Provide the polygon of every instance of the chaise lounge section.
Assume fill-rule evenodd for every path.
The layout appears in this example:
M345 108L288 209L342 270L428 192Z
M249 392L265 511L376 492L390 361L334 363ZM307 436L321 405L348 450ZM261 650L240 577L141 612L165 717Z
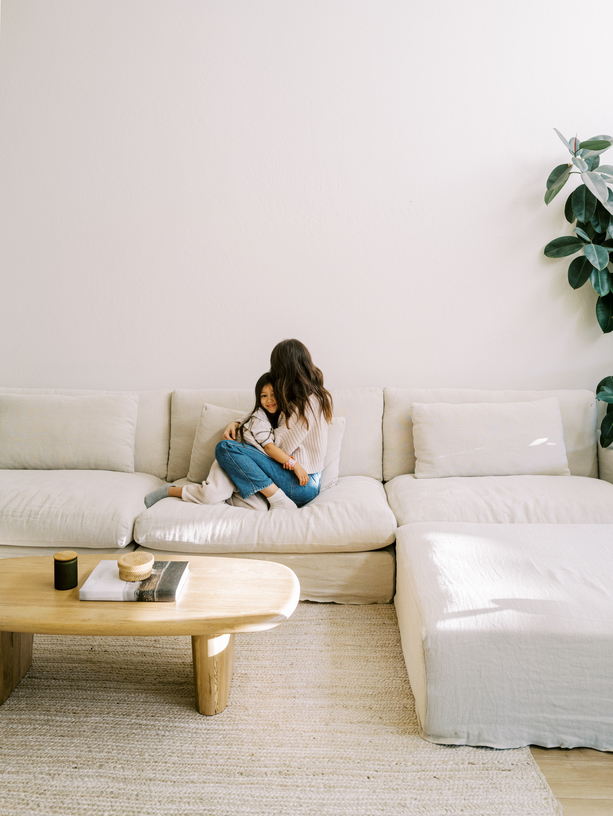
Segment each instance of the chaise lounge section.
M398 522L396 604L401 638L422 736L435 743L483 745L506 749L534 743L546 747L588 746L602 750L613 750L613 697L610 680L613 675L613 595L609 579L613 565L613 484L598 478L595 396L586 391L532 392L492 392L457 390L407 391L386 391L384 467L388 497ZM414 405L492 405L547 400L554 397L559 403L570 475L506 475L417 478L413 431ZM470 439L465 448L477 448Z

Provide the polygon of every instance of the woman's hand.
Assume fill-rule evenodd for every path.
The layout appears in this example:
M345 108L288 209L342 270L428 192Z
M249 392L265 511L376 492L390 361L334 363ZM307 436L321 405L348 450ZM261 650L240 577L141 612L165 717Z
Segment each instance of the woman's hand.
M298 463L296 463L293 468L294 473L298 479L301 486L305 486L309 481L309 476L305 469Z
M234 421L227 426L224 431L223 435L223 439L230 440L236 440L236 432L239 426L239 421Z

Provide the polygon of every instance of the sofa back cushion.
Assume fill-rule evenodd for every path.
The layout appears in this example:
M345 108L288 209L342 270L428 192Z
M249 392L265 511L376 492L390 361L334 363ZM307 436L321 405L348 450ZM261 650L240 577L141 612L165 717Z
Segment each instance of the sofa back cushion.
M384 392L385 403L383 421L383 473L385 481L389 481L398 475L415 472L415 452L413 438L412 413L411 406L415 403L514 403L535 401L555 397L559 401L568 466L572 475L597 477L598 473L596 438L596 403L594 393L586 390L530 391L495 391L464 389L399 389L387 388Z
M331 392L334 404L334 415L345 418L339 466L339 476L365 475L382 481L382 434L383 390L374 388L335 390ZM189 471L193 445L204 403L247 412L253 407L253 390L174 390L172 397L170 454L168 466L168 481L174 481L186 477Z
M66 396L55 394L1 394L0 399L0 468L27 470L96 470L134 472L134 444L137 416L138 398L133 395Z
M68 389L45 389L0 387L0 394L42 394L71 396L130 395L138 399L137 417L134 444L134 471L151 474L162 479L166 479L170 433L170 403L171 391L144 391L124 392Z

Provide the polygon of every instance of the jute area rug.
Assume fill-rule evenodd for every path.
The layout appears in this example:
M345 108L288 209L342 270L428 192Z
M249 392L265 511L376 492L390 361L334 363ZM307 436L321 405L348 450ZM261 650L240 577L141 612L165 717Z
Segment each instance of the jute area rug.
M70 816L160 815L263 816L310 814L365 816L407 814L491 816L550 816L561 812L528 749L504 751L482 748L436 746L418 737L415 715L393 605L353 606L301 603L290 620L271 632L236 636L235 675L227 710L216 717L203 717L194 710L190 638L99 638L36 636L33 667L0 710L0 813L4 816L31 814Z

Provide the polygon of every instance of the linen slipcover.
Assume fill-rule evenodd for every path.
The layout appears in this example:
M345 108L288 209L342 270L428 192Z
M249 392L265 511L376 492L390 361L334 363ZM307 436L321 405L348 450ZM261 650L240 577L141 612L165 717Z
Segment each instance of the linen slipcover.
M532 744L548 747L588 746L605 751L613 750L613 585L613 554L610 525L469 524L455 523L415 523L400 528L397 538L397 583L395 600L402 643L422 736L435 743L483 745L506 749Z
M95 548L124 547L132 541L134 520L144 509L144 495L162 484L157 477L149 474L102 471L60 470L50 471L0 470L0 542L4 544L13 543L18 546L40 546L56 544L58 549L78 547Z
M482 477L449 477L438 479L416 479L413 473L396 477L385 485L389 503L396 517L399 526L416 522L445 522L450 521L484 523L613 523L613 484L594 478L575 476L504 476Z
M55 394L0 394L0 469L68 470L104 470L134 473L134 449L138 402L138 397L133 394L67 396Z
M299 510L259 512L224 505L196 505L173 498L163 499L139 516L135 525L135 540L144 547L186 553L221 553L244 552L292 553L357 552L382 548L394 542L397 522L386 500L384 488L380 482L365 476L340 477L338 484L321 493L307 505Z

